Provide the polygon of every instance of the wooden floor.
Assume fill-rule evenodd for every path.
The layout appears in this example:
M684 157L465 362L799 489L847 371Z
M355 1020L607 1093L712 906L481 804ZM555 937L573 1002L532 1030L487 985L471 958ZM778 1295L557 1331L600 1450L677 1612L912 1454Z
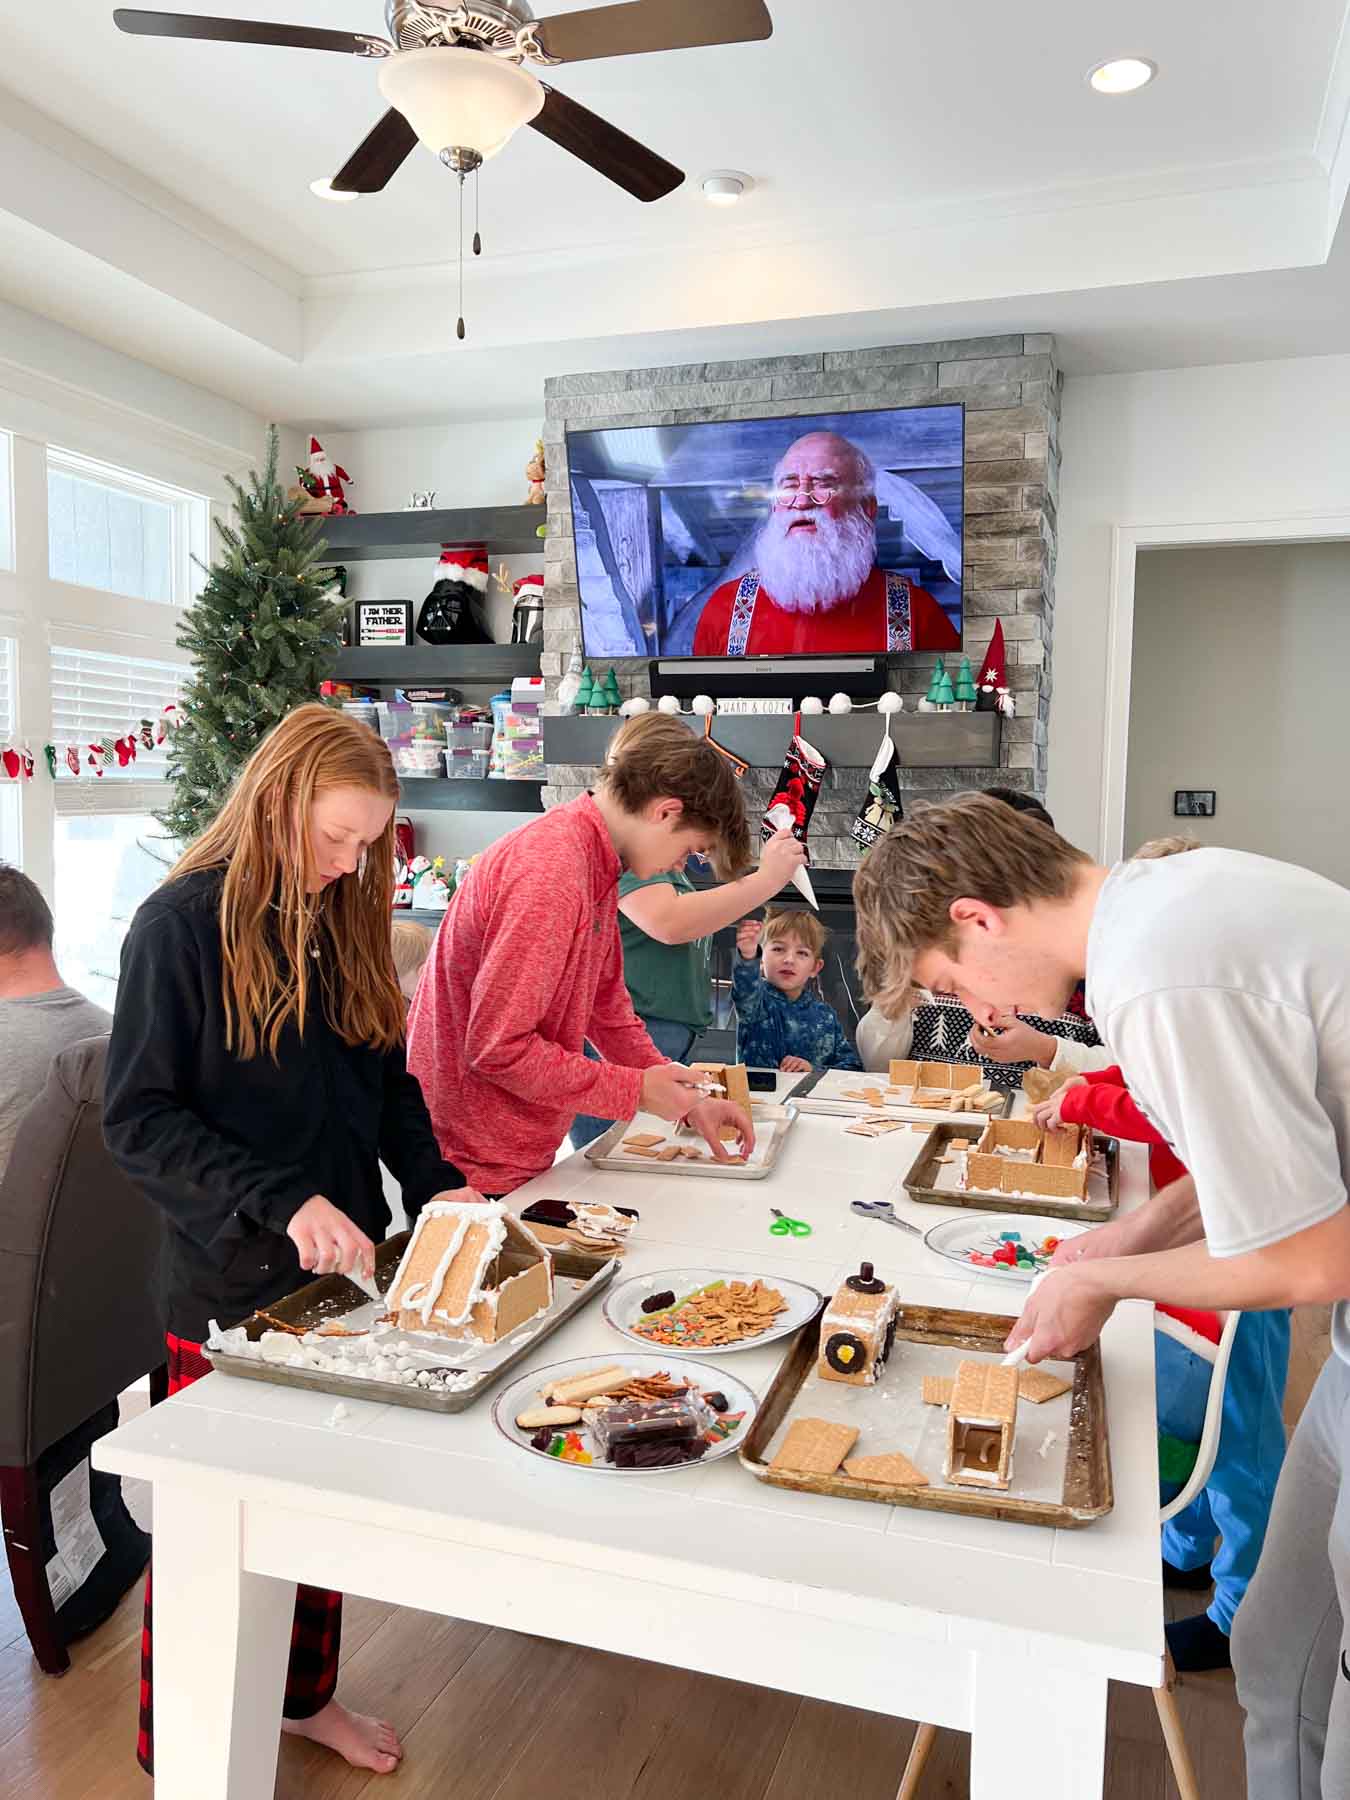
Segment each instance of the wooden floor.
M349 1705L390 1718L404 1737L408 1758L396 1778L364 1777L311 1746L283 1741L276 1800L349 1800L383 1794L391 1800L530 1800L544 1791L558 1800L835 1800L893 1800L914 1727L910 1723L353 1598L345 1608L343 1697ZM32 1661L7 1582L0 1589L0 1800L147 1800L152 1788L133 1760L141 1598L137 1589L99 1633L74 1649L74 1668L59 1681L43 1677ZM1187 1677L1178 1696L1202 1794L1236 1800L1245 1792L1239 1716L1230 1675ZM1176 1800L1150 1694L1116 1685L1110 1707L1106 1792L1108 1800ZM1326 1315L1311 1311L1296 1316L1287 1413L1295 1421L1328 1350ZM961 1800L968 1792L968 1739L943 1732L925 1777L921 1800ZM1198 1610L1197 1596L1168 1596L1172 1617ZM130 1497L144 1519L146 1494Z

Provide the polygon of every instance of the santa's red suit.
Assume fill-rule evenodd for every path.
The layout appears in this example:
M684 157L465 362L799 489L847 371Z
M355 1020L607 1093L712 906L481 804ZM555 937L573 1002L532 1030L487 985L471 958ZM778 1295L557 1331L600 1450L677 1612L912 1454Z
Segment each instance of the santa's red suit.
M754 570L719 586L707 601L695 630L694 653L701 656L869 653L959 650L960 635L934 597L902 575L875 567L854 598L816 612L787 611L776 604Z

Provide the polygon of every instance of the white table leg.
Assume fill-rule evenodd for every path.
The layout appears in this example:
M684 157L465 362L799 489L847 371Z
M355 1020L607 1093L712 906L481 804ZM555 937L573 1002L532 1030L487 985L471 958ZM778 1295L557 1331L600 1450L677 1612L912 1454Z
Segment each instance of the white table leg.
M971 1800L1100 1800L1103 1785L1107 1695L1106 1678L1027 1661L1015 1663L980 1654L976 1658L972 1719Z
M161 1482L155 1487L153 1543L153 1618L155 1794L158 1800L258 1800L273 1793L295 1585L242 1571L241 1507L236 1499L213 1496L208 1488Z

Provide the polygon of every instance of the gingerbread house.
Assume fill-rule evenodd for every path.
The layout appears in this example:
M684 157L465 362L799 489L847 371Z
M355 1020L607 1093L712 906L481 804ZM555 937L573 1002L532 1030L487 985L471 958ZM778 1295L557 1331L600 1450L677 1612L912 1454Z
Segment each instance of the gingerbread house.
M954 1064L893 1058L889 1065L889 1087L899 1091L906 1104L938 1111L984 1110L987 1103L997 1105L1001 1101L986 1088L982 1071L977 1065Z
M863 1262L857 1274L846 1279L829 1304L821 1321L819 1357L816 1372L821 1379L861 1386L875 1384L892 1346L899 1307L898 1290L876 1277L872 1263Z
M750 1094L747 1069L744 1065L722 1065L700 1062L690 1066L722 1090L722 1096L729 1100L743 1112L748 1123L752 1119Z
M429 1203L420 1214L386 1299L389 1312L398 1328L488 1344L498 1341L551 1304L553 1292L552 1261L534 1234L498 1202L476 1203L439 1200Z
M998 1364L966 1360L958 1364L949 1406L944 1479L955 1484L1005 1489L1010 1485L1018 1399L1018 1371Z
M1028 1195L1053 1199L1086 1199L1092 1135L1085 1127L1065 1126L1046 1132L1029 1120L994 1119L988 1123L976 1147L967 1154L966 1191Z

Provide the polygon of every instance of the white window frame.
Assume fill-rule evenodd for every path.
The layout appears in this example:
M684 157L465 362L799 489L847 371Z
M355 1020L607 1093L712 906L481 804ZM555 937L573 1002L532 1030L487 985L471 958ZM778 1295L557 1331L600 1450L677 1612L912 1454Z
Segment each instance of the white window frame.
M0 571L12 571L15 566L14 523L15 507L13 465L14 461L12 435L8 432L0 429Z
M58 816L94 813L152 813L163 809L170 802L170 784L162 774L142 775L140 762L130 765L130 772L113 767L100 776L89 769L84 759L89 741L138 727L140 716L150 717L157 727L163 708L152 702L146 710L134 705L125 721L110 719L106 725L91 724L74 737L69 729L57 723L57 658L60 653L88 658L93 664L106 659L114 662L153 664L157 674L171 668L179 673L178 696L191 675L191 666L182 659L163 656L165 646L155 645L144 654L76 641L80 634L66 630L58 638L54 629L49 647L48 674L52 697L51 727L57 754L57 775L54 784L54 809ZM64 760L66 745L75 742L81 751L81 774L77 779L68 772Z
M171 593L168 602L150 601L144 603L183 608L194 602L206 578L200 565L208 560L210 533L210 505L208 497L72 451L48 444L46 452L47 474L64 474L118 490L133 497L167 504L171 512ZM57 586L81 586L49 574L49 579ZM85 591L119 594L119 590L99 588ZM119 595L126 599L145 600L145 596ZM48 565L50 571L50 540L47 547Z
M0 687L0 749L18 733L18 642L0 626L0 671L4 676L4 685ZM22 867L22 781L14 782L0 775L0 858Z

